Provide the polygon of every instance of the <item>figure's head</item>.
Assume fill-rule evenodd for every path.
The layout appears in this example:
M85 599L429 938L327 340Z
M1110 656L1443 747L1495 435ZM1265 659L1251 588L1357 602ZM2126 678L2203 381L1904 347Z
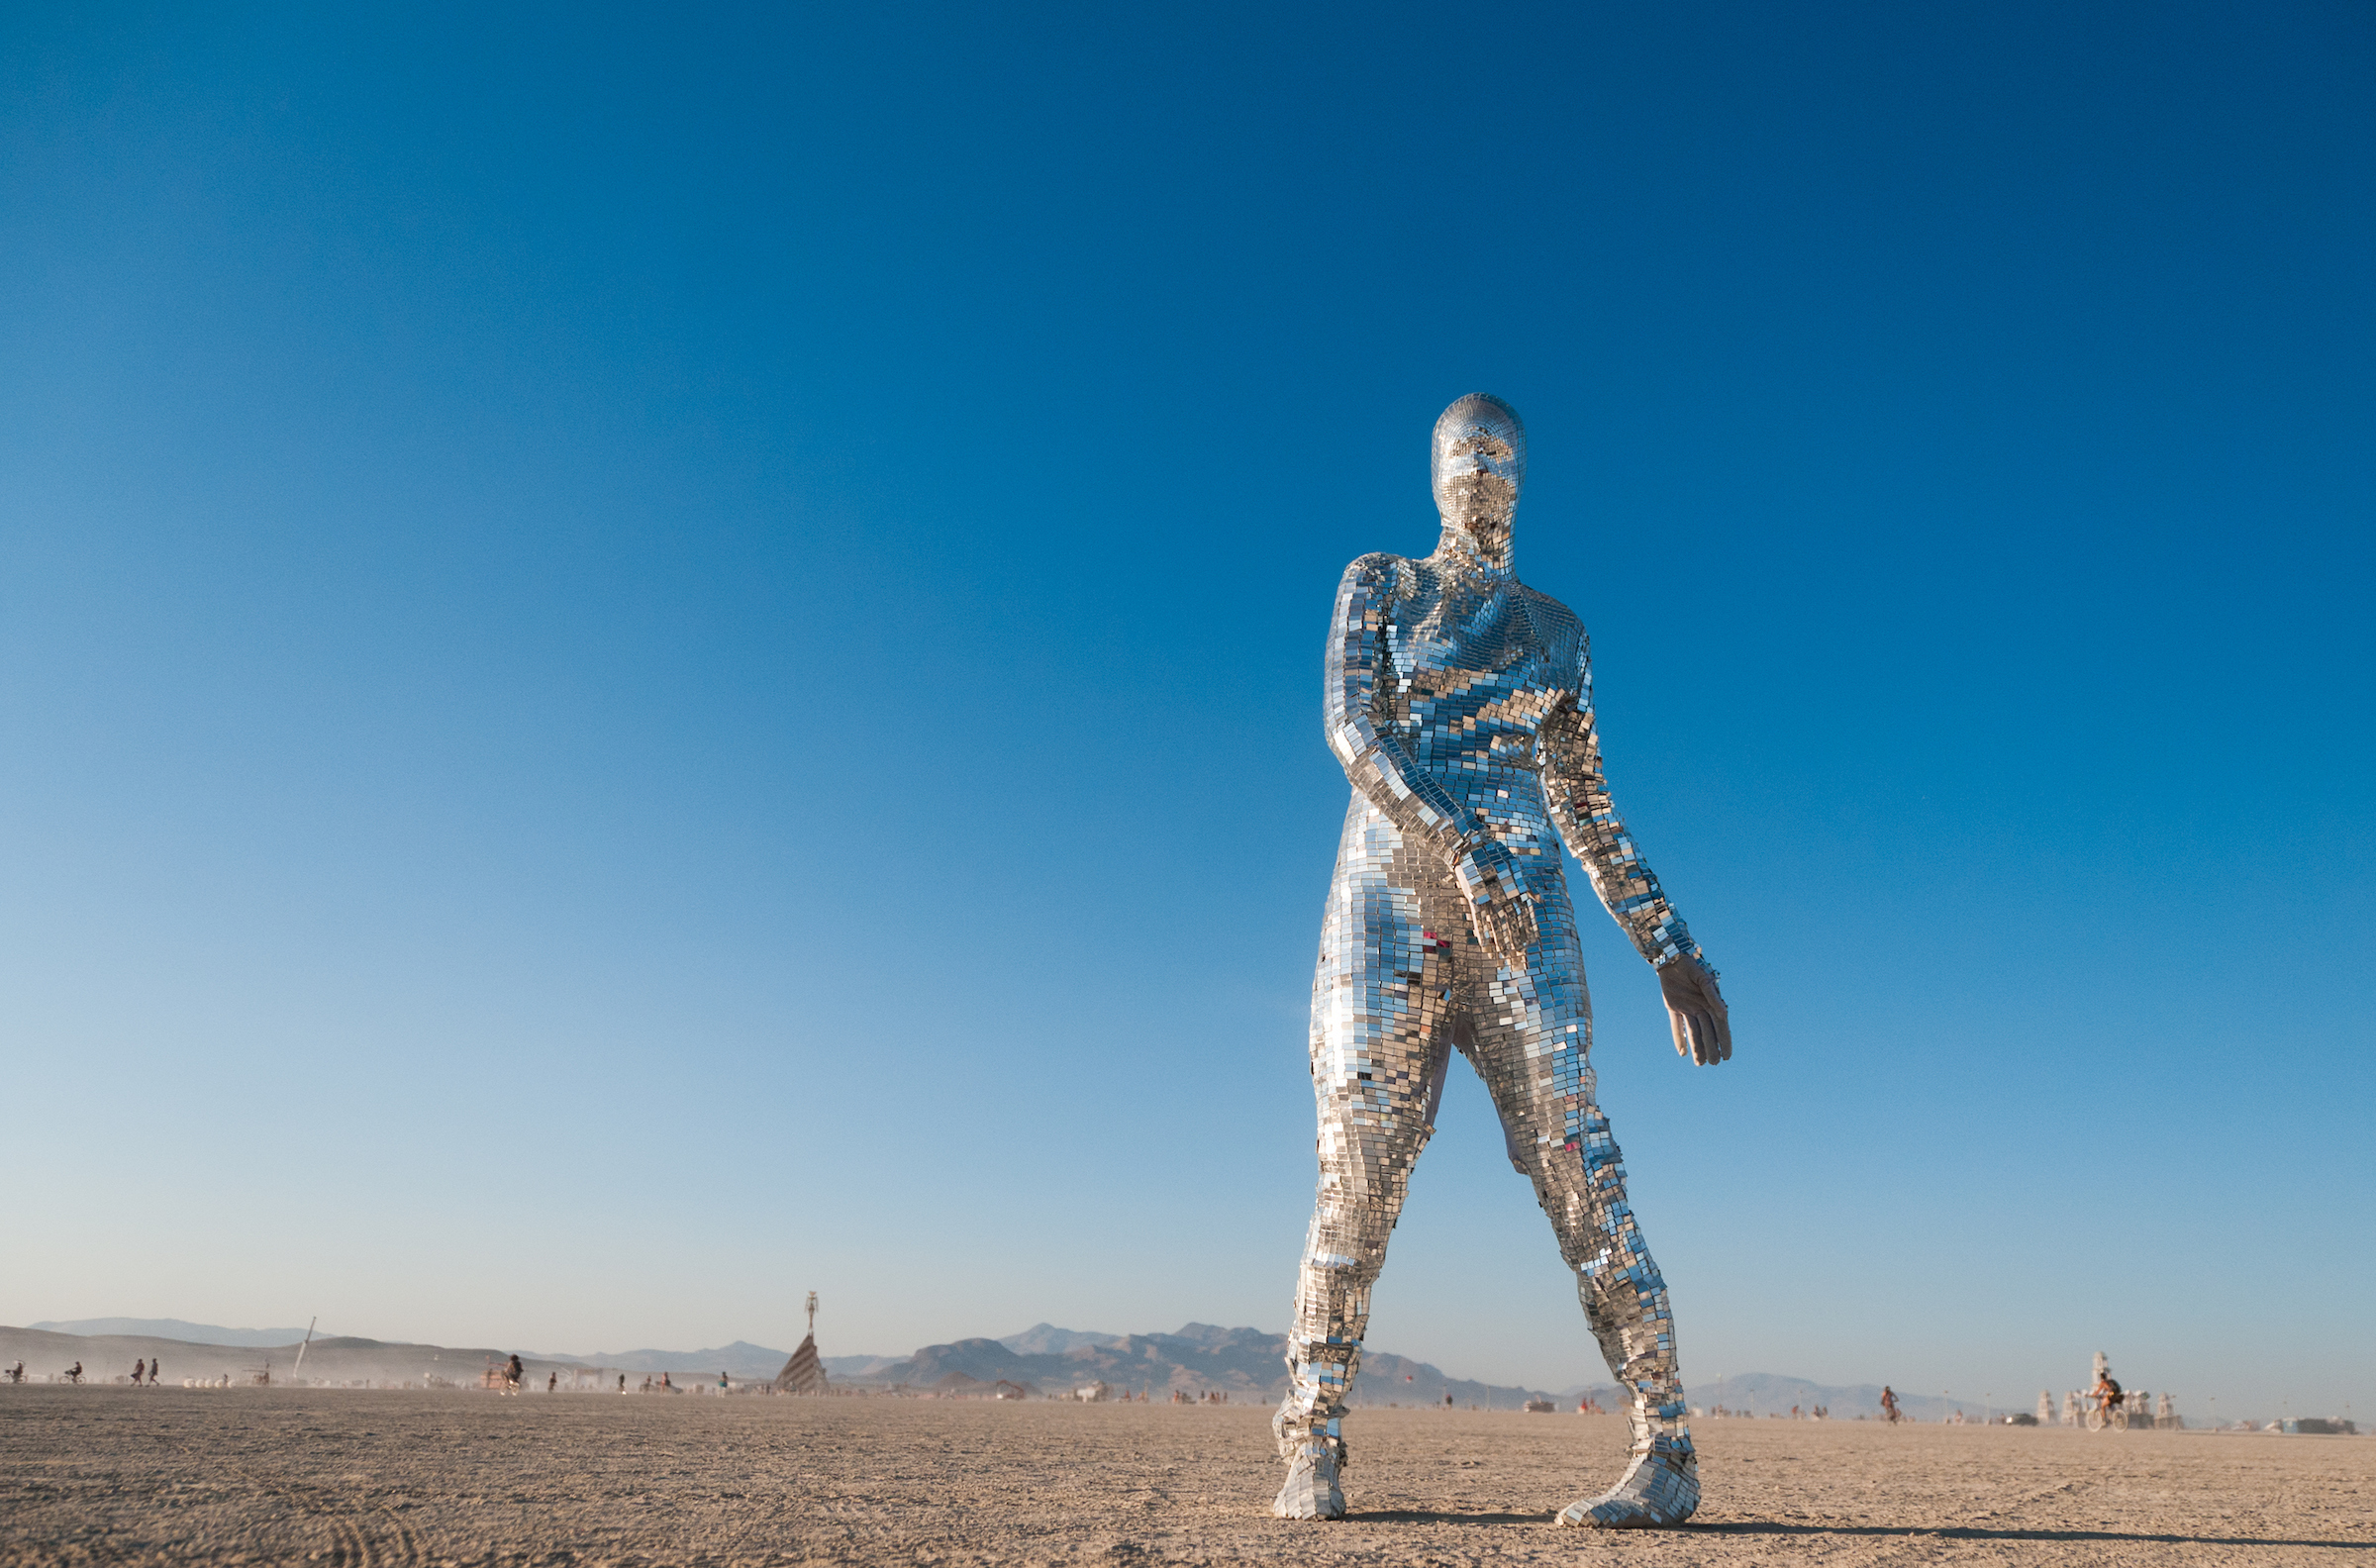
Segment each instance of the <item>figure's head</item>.
M1489 394L1472 393L1451 403L1436 423L1432 450L1432 476L1436 501L1444 523L1458 528L1489 553L1506 560L1511 525L1526 469L1526 437L1523 423L1511 405Z

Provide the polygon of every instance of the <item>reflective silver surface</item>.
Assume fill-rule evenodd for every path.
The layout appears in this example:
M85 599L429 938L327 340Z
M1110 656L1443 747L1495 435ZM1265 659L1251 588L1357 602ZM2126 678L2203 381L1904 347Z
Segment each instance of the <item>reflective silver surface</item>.
M1326 663L1326 735L1353 786L1325 914L1312 1007L1312 1071L1319 1116L1319 1184L1289 1335L1290 1390L1273 1422L1290 1475L1273 1508L1286 1517L1339 1517L1345 1400L1358 1370L1372 1287L1457 1048L1483 1077L1499 1112L1512 1164L1531 1180L1577 1280L1587 1322L1612 1372L1631 1394L1634 1462L1614 1490L1569 1507L1562 1522L1607 1526L1679 1522L1698 1505L1696 1464L1687 1430L1667 1292L1630 1209L1619 1148L1594 1099L1590 1006L1559 844L1578 856L1598 896L1659 975L1678 1048L1709 1064L1730 1056L1730 1024L1714 974L1619 817L1602 773L1584 627L1563 605L1521 584L1512 571L1512 524L1527 465L1524 425L1501 400L1472 394L1450 406L1436 425L1431 467L1443 532L1436 551L1421 561L1377 553L1352 562L1337 593Z

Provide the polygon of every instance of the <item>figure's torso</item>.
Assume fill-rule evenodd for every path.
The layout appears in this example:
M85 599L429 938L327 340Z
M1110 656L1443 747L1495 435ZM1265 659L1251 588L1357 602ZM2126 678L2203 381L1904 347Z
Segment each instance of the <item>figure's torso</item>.
M1392 679L1379 681L1373 722L1396 736L1413 759L1460 801L1483 814L1499 837L1540 839L1548 833L1537 775L1536 732L1565 698L1588 702L1585 629L1566 607L1504 574L1470 574L1441 569L1431 560L1397 559L1385 633Z

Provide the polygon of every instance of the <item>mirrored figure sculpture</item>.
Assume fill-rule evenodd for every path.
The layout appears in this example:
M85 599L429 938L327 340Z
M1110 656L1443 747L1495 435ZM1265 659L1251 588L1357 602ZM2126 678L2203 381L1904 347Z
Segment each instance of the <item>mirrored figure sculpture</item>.
M1666 1290L1630 1209L1619 1149L1594 1098L1590 1012L1574 911L1558 858L1562 842L1584 868L1597 896L1658 974L1677 1050L1706 1065L1731 1056L1730 1023L1717 978L1615 810L1602 770L1584 627L1563 605L1520 583L1512 568L1512 527L1527 464L1525 428L1506 402L1479 393L1458 399L1436 424L1431 464L1442 535L1428 558L1364 555L1348 567L1337 593L1326 661L1326 735L1353 786L1322 928L1309 1036L1319 1125L1319 1183L1289 1336L1290 1391L1272 1422L1289 1472L1273 1511L1288 1518L1341 1518L1345 1403L1359 1366L1371 1291L1457 1048L1486 1083L1501 1118L1510 1160L1531 1181L1577 1281L1587 1323L1630 1402L1633 1461L1615 1488L1568 1506L1560 1522L1589 1527L1659 1526L1688 1519L1700 1497Z

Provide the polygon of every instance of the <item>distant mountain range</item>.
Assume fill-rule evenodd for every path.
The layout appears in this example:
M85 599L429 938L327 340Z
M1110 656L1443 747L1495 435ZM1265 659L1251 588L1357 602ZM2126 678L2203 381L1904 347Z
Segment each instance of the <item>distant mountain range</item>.
M905 1357L854 1355L825 1357L828 1374L839 1384L888 1392L962 1393L1004 1380L1058 1395L1094 1382L1161 1398L1173 1389L1271 1400L1284 1391L1284 1335L1189 1323L1176 1334L1112 1335L1040 1324L1005 1339L978 1338L925 1347ZM98 1382L127 1377L135 1360L162 1360L168 1381L228 1378L243 1384L269 1367L276 1382L370 1383L476 1382L481 1370L513 1353L500 1347L450 1347L316 1334L297 1365L302 1329L233 1329L175 1320L102 1319L0 1329L0 1366L22 1358L33 1375L46 1378L77 1362ZM774 1378L791 1355L785 1350L740 1341L688 1352L650 1349L581 1355L520 1351L531 1381L608 1386L618 1375L669 1373L679 1386L711 1381L721 1372L742 1383ZM1435 1367L1383 1352L1366 1355L1356 1403L1441 1403L1448 1392L1456 1403L1512 1408L1544 1392L1447 1378Z
M823 1357L828 1373L837 1384L885 1391L965 1393L1004 1381L1058 1395L1095 1382L1160 1399L1173 1390L1225 1392L1237 1400L1276 1400L1285 1390L1284 1335L1192 1323L1171 1334L1113 1334L1064 1328L1042 1322L1017 1334L925 1346L904 1357L857 1354ZM129 1371L134 1358L163 1359L169 1379L230 1376L243 1382L269 1363L277 1380L293 1375L302 1328L233 1328L169 1319L110 1318L0 1327L0 1366L23 1358L33 1375L45 1376L78 1360L101 1380ZM725 1374L742 1383L773 1379L791 1352L739 1340L727 1345L686 1351L652 1349L575 1354L521 1352L535 1381L554 1377L583 1386L601 1369L605 1386L619 1375L669 1374L680 1386ZM406 1344L316 1332L302 1370L306 1382L422 1381L431 1377L473 1383L482 1367L511 1353L506 1349ZM1564 1411L1588 1394L1606 1408L1620 1402L1614 1385L1577 1385L1557 1393L1451 1378L1434 1365L1371 1350L1353 1391L1355 1405L1456 1405L1512 1409L1530 1399L1554 1401ZM1881 1385L1832 1386L1774 1374L1750 1373L1690 1386L1685 1397L1694 1408L1761 1417L1825 1407L1834 1420L1877 1414ZM1913 1420L1937 1421L1959 1407L1976 1421L1984 1411L1980 1401L1899 1391L1900 1405ZM1990 1403L1994 1415L2033 1409L2033 1395Z
M1116 1344L1128 1336L1060 1328L1043 1322L1021 1333L1002 1337L997 1341L1008 1349L1024 1355L1061 1354L1082 1346L1098 1347Z
M737 1379L771 1380L782 1370L792 1353L738 1340L729 1345L689 1351L646 1349L579 1355L546 1352L542 1358L560 1363L641 1373L668 1372L681 1376L691 1372L712 1376L722 1371Z
M1878 1417L1882 1385L1832 1386L1775 1374L1751 1373L1687 1387L1686 1403L1705 1412L1721 1407L1733 1415L1786 1416L1794 1406L1805 1413L1823 1406L1832 1420ZM1984 1414L1984 1402L1897 1391L1900 1407L1910 1420L1937 1422L1957 1408L1966 1412L1970 1420L1980 1421ZM2028 1411L2034 1407L2034 1391L2028 1402L1998 1399L1985 1408L1999 1418L2015 1411ZM2054 1394L2055 1409L2059 1411L2060 1393Z
M524 1358L540 1364L608 1368L614 1371L712 1375L723 1371L738 1379L772 1379L790 1358L790 1352L738 1341L726 1346L684 1351L646 1349L579 1355L522 1351ZM286 1350L285 1367L308 1332L305 1328L235 1328L170 1319L106 1318L65 1322L43 1322L26 1325L33 1330L85 1337L148 1338L180 1345ZM510 1352L464 1352L440 1346L410 1346L342 1337L317 1329L307 1356L309 1366L334 1343L355 1346L373 1345L390 1350L425 1349L436 1359L463 1353L506 1355ZM861 1356L837 1358L857 1369L890 1362L891 1357Z
M1101 1382L1111 1389L1164 1398L1172 1391L1224 1393L1236 1400L1266 1403L1282 1396L1286 1387L1285 1335L1190 1323L1175 1333L1117 1335L1065 1329L1044 1323L1004 1339L974 1338L925 1347L904 1358L841 1377L855 1386L964 1394L1001 1381L1055 1395ZM1448 1395L1454 1404L1516 1410L1528 1400L1553 1400L1545 1391L1450 1378L1435 1366L1377 1350L1367 1353L1352 1397L1355 1405L1442 1405ZM1615 1393L1602 1390L1602 1404Z
M265 1347L299 1343L307 1335L304 1327L268 1328L231 1328L170 1319L106 1318L65 1322L42 1322L27 1325L38 1330L86 1336L107 1335L145 1336L210 1345Z

